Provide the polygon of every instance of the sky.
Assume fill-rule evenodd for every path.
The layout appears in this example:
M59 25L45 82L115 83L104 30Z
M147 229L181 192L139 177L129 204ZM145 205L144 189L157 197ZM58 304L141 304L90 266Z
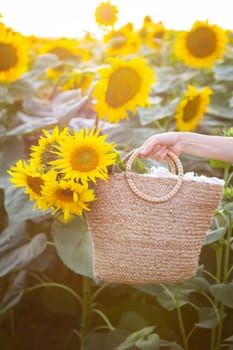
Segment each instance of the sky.
M2 19L5 24L20 32L25 35L35 35L45 37L59 37L64 36L74 38L78 38L87 31L99 36L101 33L95 20L95 10L101 0L0 0L0 13L3 17ZM139 29L141 26L145 15L150 15L154 22L162 21L167 29L182 30L189 30L196 19L202 21L209 20L209 24L216 24L225 29L233 29L233 20L231 8L232 0L128 0L111 0L112 4L117 6L119 11L118 16L118 20L115 26L117 28L129 22L133 22L135 27ZM102 0L102 2L106 2L108 0Z

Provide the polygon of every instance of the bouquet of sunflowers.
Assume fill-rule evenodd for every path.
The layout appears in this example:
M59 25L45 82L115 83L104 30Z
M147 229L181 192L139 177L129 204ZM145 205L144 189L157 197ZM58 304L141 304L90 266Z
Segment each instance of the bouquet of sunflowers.
M61 130L57 127L50 133L45 129L38 140L38 144L31 147L31 152L28 160L19 159L15 166L12 166L8 172L11 177L10 181L17 187L25 187L25 193L29 195L30 200L35 202L34 207L37 207L43 211L51 210L52 215L54 215L64 222L68 222L74 215L81 216L85 210L89 210L88 205L91 201L95 200L94 186L97 178L107 180L108 176L108 167L112 165L116 160L117 156L115 149L115 144L106 141L107 135L101 135L99 130L95 128L69 131L67 127Z

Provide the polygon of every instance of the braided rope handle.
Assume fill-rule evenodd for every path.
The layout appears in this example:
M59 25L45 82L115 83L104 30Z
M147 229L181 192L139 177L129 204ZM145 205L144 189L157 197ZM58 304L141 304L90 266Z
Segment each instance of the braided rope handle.
M165 161L168 163L170 170L172 174L176 175L176 168L174 162L171 158L169 158ZM133 150L126 154L122 161L124 162L122 163L126 163L129 159L131 155L132 156L133 153L137 152L136 156L134 158L136 157L139 152L140 152L141 148L140 148ZM128 170L130 170L129 168ZM134 162L134 159L133 160Z
M177 193L181 186L183 181L183 167L181 162L177 155L171 151L168 152L168 157L169 159L167 161L173 174L177 172L176 182L174 186L169 193L163 196L159 197L154 196L150 196L144 193L137 188L134 182L131 171L132 165L136 157L140 152L141 148L134 150L130 155L128 160L126 164L126 179L131 190L139 197L149 202L158 203L164 202L170 199Z

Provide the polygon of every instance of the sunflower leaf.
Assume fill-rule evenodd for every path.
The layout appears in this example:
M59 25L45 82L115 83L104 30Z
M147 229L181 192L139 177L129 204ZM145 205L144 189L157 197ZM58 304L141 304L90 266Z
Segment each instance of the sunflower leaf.
M1 257L0 266L0 277L7 275L9 272L18 270L24 267L30 263L34 259L40 255L45 249L47 245L47 237L44 233L40 233L34 236L30 242L20 247L5 254Z
M7 212L10 221L14 222L21 221L38 217L42 216L49 213L49 211L43 212L40 210L36 208L34 208L34 202L30 201L28 195L24 193L24 189L22 188L16 188L11 185L8 184L5 191L5 208Z
M81 218L77 217L65 224L59 221L55 221L52 226L52 234L57 250L58 254L65 265L73 271L79 274L86 276L93 277L92 264L92 246L91 237L87 229L86 224Z
M9 86L8 91L9 97L14 101L25 100L23 99L28 98L28 96L32 96L35 90L30 80L24 79L23 78L14 82Z
M24 293L24 289L26 284L26 271L19 271L12 281L3 298L0 304L0 313L3 313L17 304L21 299Z

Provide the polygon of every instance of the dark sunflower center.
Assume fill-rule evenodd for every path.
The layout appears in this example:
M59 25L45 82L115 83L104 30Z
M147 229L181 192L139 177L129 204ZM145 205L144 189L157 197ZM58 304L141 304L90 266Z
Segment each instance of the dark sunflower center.
M87 172L93 170L98 166L99 162L99 156L98 154L93 147L87 146L82 146L84 147L79 147L75 150L74 151L71 157L71 165L74 170L82 172Z
M56 55L62 60L71 59L69 58L74 58L75 56L71 51L63 47L61 47L57 46L57 47L52 48L49 52Z
M106 93L106 100L109 105L114 108L120 107L135 97L138 92L140 88L141 82L140 76L138 74L134 69L127 67L120 67L111 75L109 81Z
M39 195L41 194L41 190L44 183L44 181L40 178L42 177L37 177L27 176L27 184L33 192Z
M161 30L156 32L155 32L153 36L153 37L155 40L160 39L162 39L165 33L165 31Z
M64 202L73 202L73 191L69 189L59 189L56 194L58 199Z
M16 65L18 60L16 48L11 44L4 43L0 43L0 71L6 71Z
M187 122L195 118L196 118L197 115L199 110L200 104L200 95L198 95L195 97L191 100L190 99L184 108L183 111L183 121Z
M217 40L216 35L210 28L204 27L200 27L195 30L190 32L187 39L187 48L191 55L196 57L201 58L207 57L216 51L217 44Z

